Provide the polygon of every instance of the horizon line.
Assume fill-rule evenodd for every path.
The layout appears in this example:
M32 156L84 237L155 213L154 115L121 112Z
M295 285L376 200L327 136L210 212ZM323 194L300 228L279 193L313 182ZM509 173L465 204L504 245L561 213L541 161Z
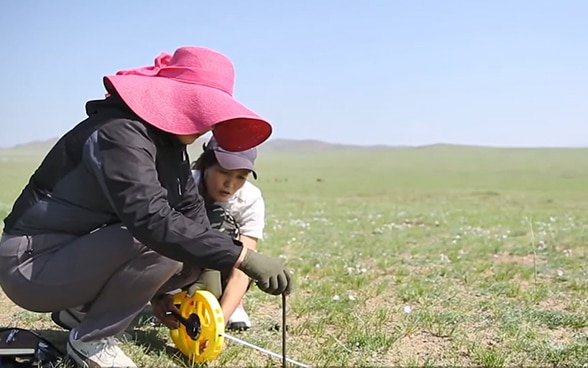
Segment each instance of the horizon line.
M464 143L446 142L436 142L420 144L388 144L384 143L362 144L331 142L314 138L285 138L278 137L272 138L257 146L261 148L268 143L278 141L283 141L295 143L316 143L331 146L345 146L351 148L421 148L439 146L450 146L478 148L491 148L514 149L561 149L588 148L588 144L584 145L556 145L552 146L540 145L511 145L489 144ZM35 140L10 146L0 146L0 150L8 150L21 149L30 146L46 144L51 146L56 143L60 137L56 137L43 140ZM196 141L202 140L201 137Z

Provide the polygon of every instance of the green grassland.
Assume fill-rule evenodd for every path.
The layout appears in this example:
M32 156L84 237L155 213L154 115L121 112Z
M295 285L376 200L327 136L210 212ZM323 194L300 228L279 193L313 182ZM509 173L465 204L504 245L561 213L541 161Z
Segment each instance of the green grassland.
M428 147L378 150L345 150L316 153L262 152L259 160L257 185L263 190L267 208L266 239L259 245L262 252L281 257L294 272L295 288L288 300L288 357L315 366L580 366L588 364L588 285L587 281L588 205L588 149L505 149L441 145ZM270 328L280 321L281 300L253 288L245 303L255 326L237 337L276 352L281 352L280 334ZM165 328L138 323L136 341L124 345L140 366L191 366L174 351ZM41 157L23 152L8 151L0 154L0 214L3 218ZM65 333L50 322L49 316L22 311L0 294L0 323L37 328L60 343ZM279 366L281 362L246 347L227 342L221 355L209 366Z

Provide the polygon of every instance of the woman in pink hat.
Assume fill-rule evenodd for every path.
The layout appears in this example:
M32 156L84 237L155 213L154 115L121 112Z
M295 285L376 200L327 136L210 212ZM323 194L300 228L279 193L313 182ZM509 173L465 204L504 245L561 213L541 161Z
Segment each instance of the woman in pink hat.
M54 320L70 331L67 346L68 355L85 367L136 367L118 346L114 338L122 333L147 303L151 302L155 315L170 328L177 328L179 322L165 314L173 307L169 292L192 285L203 269L226 270L236 268L254 280L262 291L275 295L290 292L290 274L279 260L250 250L231 236L211 228L204 205L190 171L186 146L211 129L219 145L228 151L243 151L259 145L271 135L271 125L233 98L234 69L231 61L217 51L196 47L181 47L172 55L164 53L157 57L153 66L122 71L103 79L109 95L104 100L90 101L86 106L88 117L63 136L50 151L32 176L5 219L4 232L0 241L0 287L14 303L27 310L37 312L53 312Z
M226 150L221 147L213 136L204 147L204 151L192 165L192 172L197 186L204 199L209 219L212 226L228 233L237 238L247 247L251 249L256 249L258 240L263 239L265 223L265 203L260 189L247 179L251 176L257 180L257 175L254 164L257 157L257 149L253 148L244 151L232 152ZM211 291L219 298L223 314L227 323L226 328L239 330L251 328L251 322L243 306L243 298L249 287L250 282L248 277L242 271L235 269L221 272L207 269L201 275L198 281L190 289L191 291L202 288Z

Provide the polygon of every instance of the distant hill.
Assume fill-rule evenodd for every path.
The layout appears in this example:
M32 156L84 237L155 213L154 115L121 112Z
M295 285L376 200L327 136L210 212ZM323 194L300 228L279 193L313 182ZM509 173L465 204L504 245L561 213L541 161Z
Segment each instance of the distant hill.
M20 144L1 150L12 150L25 151L42 152L46 152L50 150L53 145L57 142L58 138L51 138L51 139L40 141L34 141L22 144Z
M287 153L317 153L347 151L365 151L407 149L464 149L468 150L475 149L519 149L518 147L498 147L455 144L440 143L418 146L367 145L358 145L331 143L319 140L307 139L302 140L282 139L271 139L259 146L260 153L266 152ZM48 152L53 145L57 142L57 137L42 141L34 141L27 143L16 145L12 147L0 149L0 152L38 155ZM198 140L188 148L191 157L195 157L202 152L202 145L208 140L208 136ZM521 149L534 149L530 147Z
M310 140L271 139L259 146L260 152L309 153L315 153L331 151L366 150L384 150L402 147L379 145L373 145L367 146L331 143L318 140ZM19 144L9 148L0 149L0 152L5 151L13 151L37 153L42 152L48 152L55 143L57 142L58 138L53 138L42 141L34 141L22 144ZM198 140L188 148L192 156L201 152L202 146L208 139L208 138Z
M354 145L346 144L330 143L318 140L313 140L309 139L305 140L273 139L266 142L259 147L260 152L266 151L273 152L305 153L316 153L332 151L368 150L383 150L397 148L401 148L399 147L382 145L372 145L368 146L364 145Z

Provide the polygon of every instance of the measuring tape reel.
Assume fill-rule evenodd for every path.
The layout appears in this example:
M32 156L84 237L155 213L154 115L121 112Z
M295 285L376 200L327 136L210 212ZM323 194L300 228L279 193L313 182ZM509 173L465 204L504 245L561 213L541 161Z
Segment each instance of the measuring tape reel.
M221 352L224 342L225 323L220 304L214 295L210 292L206 290L197 290L192 297L189 297L185 291L178 293L173 296L173 302L178 308L180 312L180 316L175 317L182 321L177 329L170 330L170 337L177 348L192 361L198 363L205 363L214 360Z
M282 294L282 355L267 350L225 333L225 323L220 304L214 295L206 290L197 290L191 298L184 291L173 295L173 302L180 312L171 312L180 323L178 328L170 330L170 335L173 342L178 349L192 361L196 363L206 363L215 359L221 352L225 339L244 345L277 358L281 358L283 368L285 368L287 362L305 368L311 368L311 366L293 360L286 357L286 326L285 322L286 312L285 302L287 297Z

